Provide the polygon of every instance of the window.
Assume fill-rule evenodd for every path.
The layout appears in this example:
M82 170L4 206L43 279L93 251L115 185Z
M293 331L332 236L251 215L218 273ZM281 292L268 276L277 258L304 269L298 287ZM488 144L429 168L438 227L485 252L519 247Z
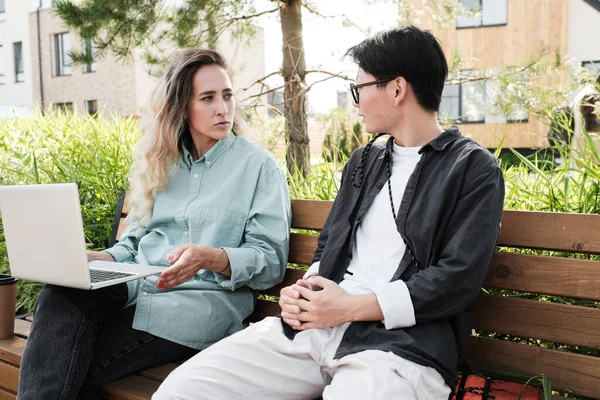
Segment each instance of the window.
M22 42L14 42L13 45L14 58L15 74L15 82L24 82L23 57L22 46Z
M506 25L507 23L508 5L508 0L460 0L461 4L467 9L473 11L475 15L459 15L457 18L456 28L467 28Z
M93 116L97 114L98 110L97 105L97 100L89 100L87 101L86 102L86 107L88 114Z
M440 105L439 116L441 120L449 120L456 121L460 119L460 93L461 85L457 84L450 84L444 86L441 103Z
M511 111L509 115L504 115L502 111L493 107L496 101L497 89L497 82L490 80L478 80L468 81L469 71L464 71L463 75L468 79L460 84L446 84L443 90L439 113L438 113L440 121L444 122L449 120L456 123L503 123L528 122L528 109L523 106L515 106Z
M71 56L70 58L71 45L69 33L63 33L54 35L53 45L54 59L54 76L62 76L71 75Z
M2 45L0 45L0 85L4 85L5 83L5 77L3 67L4 67L3 63L4 57L4 49Z
M53 106L54 110L57 111L64 113L72 113L73 111L73 103L71 102L67 102L63 103L54 103Z
M92 39L85 39L84 46L86 56L87 55L91 56L92 58L92 62L85 65L84 70L85 74L86 73L96 72L96 49L95 44Z
M5 13L5 0L0 0L0 14Z
M485 81L474 81L468 82L468 81L461 84L461 97L460 101L461 109L461 116L462 122L485 122L485 108L486 100Z
M586 61L582 62L582 65L584 68L592 73L600 73L600 60L596 60L598 61Z

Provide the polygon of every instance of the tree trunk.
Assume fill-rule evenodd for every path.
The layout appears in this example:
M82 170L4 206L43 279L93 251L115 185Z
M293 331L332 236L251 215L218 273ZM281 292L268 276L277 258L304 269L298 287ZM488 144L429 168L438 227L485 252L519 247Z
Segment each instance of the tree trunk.
M306 69L302 33L301 0L285 0L285 6L280 9L280 13L283 42L283 64L282 71L285 85L284 96L284 114L286 119L285 132L287 150L286 159L288 169L291 174L298 172L304 177L308 176L310 163L309 140L307 129L306 94L305 71Z

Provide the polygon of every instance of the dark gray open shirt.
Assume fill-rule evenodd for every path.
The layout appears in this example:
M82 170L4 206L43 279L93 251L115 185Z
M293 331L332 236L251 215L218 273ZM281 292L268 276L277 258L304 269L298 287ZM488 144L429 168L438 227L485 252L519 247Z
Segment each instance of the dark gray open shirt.
M416 326L387 330L381 322L355 322L349 326L336 353L336 358L364 350L375 349L392 352L408 360L437 369L451 388L455 387L458 362L473 324L473 302L483 283L498 237L504 198L504 183L501 169L491 153L472 140L462 136L456 127L452 127L420 149L421 158L410 178L397 213L397 229L408 247L392 279L405 281L409 290L416 318ZM320 236L313 262L320 261L319 274L340 283L351 259L356 230L373 199L386 183L386 171L383 157L385 142L376 142L365 161L364 182L360 189L353 187L351 177L360 160L360 156L364 148L356 150L345 166L340 189Z

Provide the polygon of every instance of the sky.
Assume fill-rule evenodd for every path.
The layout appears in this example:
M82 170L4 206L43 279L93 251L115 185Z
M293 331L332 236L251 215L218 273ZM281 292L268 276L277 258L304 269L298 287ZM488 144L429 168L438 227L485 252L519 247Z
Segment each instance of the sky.
M319 16L302 9L303 27L303 37L307 69L319 69L355 78L357 66L348 59L343 58L347 49L372 33L397 25L397 7L395 1L375 0L309 0L309 5L324 16L336 16L332 18ZM266 63L266 74L279 70L282 64L282 47L281 28L278 13L260 16L258 24L264 28ZM330 79L323 82L315 84L308 93L309 110L312 112L325 113L336 106L337 90L347 90L349 82L341 79ZM256 4L258 11L273 9L273 4L267 0L258 0ZM307 84L310 85L316 81L326 78L326 75L314 73L307 75ZM281 85L283 81L278 77L268 81L273 87ZM357 26L347 26L342 15Z

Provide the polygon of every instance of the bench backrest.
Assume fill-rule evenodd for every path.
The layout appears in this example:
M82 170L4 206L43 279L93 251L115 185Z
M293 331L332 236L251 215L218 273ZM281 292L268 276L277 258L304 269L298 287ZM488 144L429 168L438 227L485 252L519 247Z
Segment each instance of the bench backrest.
M582 255L600 255L600 215L513 211L504 211L497 251L490 266L483 290L476 300L475 331L469 342L468 356L478 370L485 371L516 373L525 377L544 375L551 381L553 390L573 390L576 394L600 399L600 310L597 303L600 299L600 260L582 259ZM317 244L317 237L331 208L332 201L292 200L292 231L290 243L289 267L283 283L264 292L251 319L255 321L280 312L279 308L272 296L278 296L281 288L295 282L304 272L298 265L309 266ZM125 196L121 195L113 229L113 238L118 237L126 225L125 217L129 209ZM535 250L549 250L553 255L537 255Z

